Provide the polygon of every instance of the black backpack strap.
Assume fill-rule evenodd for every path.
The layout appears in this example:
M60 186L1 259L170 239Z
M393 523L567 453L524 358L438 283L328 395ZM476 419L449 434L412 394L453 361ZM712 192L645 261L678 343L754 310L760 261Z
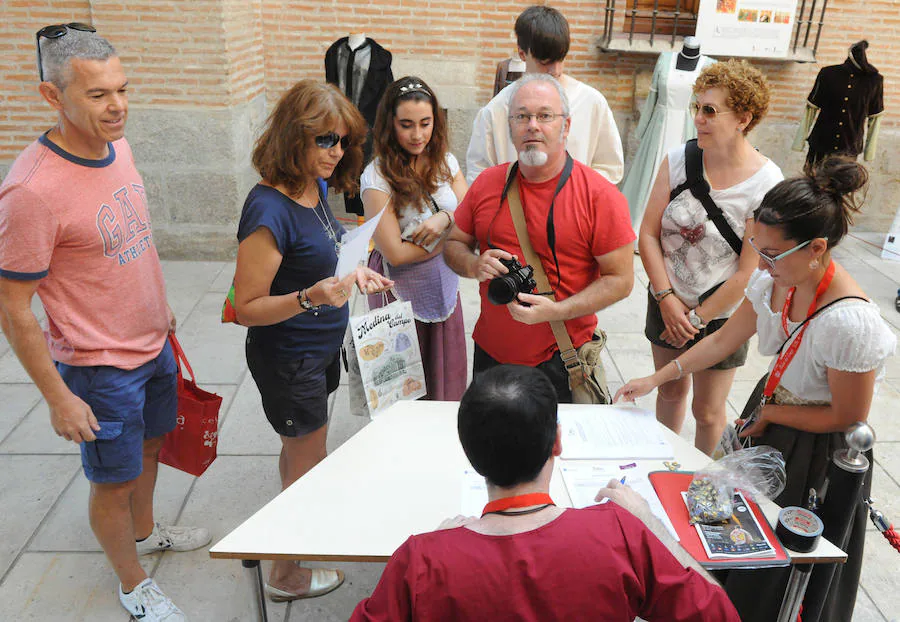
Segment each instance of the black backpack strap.
M703 176L702 151L699 147L696 139L691 139L685 145L685 158L686 180L670 192L670 202L685 190L689 189L694 197L699 201L704 208L708 216L725 240L736 254L740 255L742 250L742 240L734 231L727 221L721 209L715 204L710 195L710 186Z
M685 145L685 160L686 180L671 191L669 201L671 202L684 191L703 181L702 158L702 150L700 150L697 143L697 139L691 139Z

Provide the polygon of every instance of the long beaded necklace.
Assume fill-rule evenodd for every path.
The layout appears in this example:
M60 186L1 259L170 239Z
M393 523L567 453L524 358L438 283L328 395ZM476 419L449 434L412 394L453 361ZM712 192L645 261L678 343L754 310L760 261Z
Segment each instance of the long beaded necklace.
M327 214L326 209L322 202L321 196L319 196L316 207L313 208L313 211L323 228L329 239L333 242L336 255L340 255L341 242L337 238L336 232L332 226ZM324 217L320 216L317 210L321 206Z

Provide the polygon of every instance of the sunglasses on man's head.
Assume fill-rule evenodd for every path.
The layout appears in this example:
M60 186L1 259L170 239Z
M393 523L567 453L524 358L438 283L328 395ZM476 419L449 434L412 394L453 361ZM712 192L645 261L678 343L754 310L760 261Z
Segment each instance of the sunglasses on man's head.
M315 137L315 142L318 147L324 149L330 149L340 143L342 150L346 151L350 144L350 139L349 135L341 136L334 132L329 132L329 133Z
M42 28L36 33L37 57L40 81L44 81L40 43L40 38L57 39L66 35L70 29L78 31L95 33L96 29L92 25L81 23L74 22L65 24L49 25Z

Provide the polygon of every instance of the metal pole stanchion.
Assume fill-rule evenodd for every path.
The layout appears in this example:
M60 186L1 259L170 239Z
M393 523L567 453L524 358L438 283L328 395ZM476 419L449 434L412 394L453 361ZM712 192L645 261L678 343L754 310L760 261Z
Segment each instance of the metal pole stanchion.
M866 423L857 423L846 432L848 448L835 452L827 474L827 488L817 513L824 524L822 536L840 548L846 547L854 517L862 502L861 491L866 474L872 465L864 454L872 448L875 442L875 433ZM804 622L819 622L824 604L828 596L837 563L819 564L809 583L804 601L803 618Z

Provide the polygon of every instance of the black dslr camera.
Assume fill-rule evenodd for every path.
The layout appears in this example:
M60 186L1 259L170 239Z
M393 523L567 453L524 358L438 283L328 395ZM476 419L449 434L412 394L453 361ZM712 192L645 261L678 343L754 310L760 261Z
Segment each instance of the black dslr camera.
M508 269L509 273L494 278L490 281L487 294L490 302L496 305L504 305L513 301L519 293L531 293L537 286L533 278L534 270L530 265L523 266L514 258L507 260L498 258L501 263Z

